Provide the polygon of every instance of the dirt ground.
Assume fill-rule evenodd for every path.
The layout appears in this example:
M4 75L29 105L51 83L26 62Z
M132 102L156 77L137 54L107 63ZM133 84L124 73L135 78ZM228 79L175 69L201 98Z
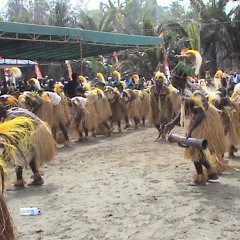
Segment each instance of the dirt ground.
M148 126L137 129L125 130L121 133L113 133L111 137L101 136L82 142L75 142L69 147L59 146L59 153L51 163L43 168L45 184L40 187L30 187L14 192L5 192L4 194L19 235L19 240L57 240L61 239L84 240L174 240L180 239L189 240L214 240L219 239L236 240L240 238L240 189L239 185L240 177L240 157L229 161L230 167L216 181L208 182L206 186L194 187L187 184L195 172L192 162L183 159L183 149L177 145L161 140L155 140L157 133L156 129ZM42 209L42 214L37 216L19 216L19 208L33 206ZM24 174L26 182L30 181L31 170L26 170ZM12 168L8 179L13 182L15 176ZM172 131L183 135L182 130L177 127Z

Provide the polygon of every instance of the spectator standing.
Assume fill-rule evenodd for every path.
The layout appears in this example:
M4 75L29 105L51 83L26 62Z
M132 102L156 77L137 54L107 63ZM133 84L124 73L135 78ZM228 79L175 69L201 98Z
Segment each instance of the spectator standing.
M75 96L76 94L75 90L80 84L79 82L77 73L73 73L72 76L72 80L69 79L69 80L65 87L65 91L67 96L71 98Z

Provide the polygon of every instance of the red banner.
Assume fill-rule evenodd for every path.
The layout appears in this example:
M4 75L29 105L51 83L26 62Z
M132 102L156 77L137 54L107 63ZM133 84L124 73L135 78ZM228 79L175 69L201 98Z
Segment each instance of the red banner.
M38 64L36 64L35 67L35 73L37 77L37 79L40 78L42 78L42 75Z
M119 68L121 64L118 59L118 54L115 50L113 53L113 56L115 60L116 68L118 69Z
M162 30L161 32L160 32L158 37L160 38L164 38L164 34ZM164 44L160 44L160 48L163 48Z
M163 50L164 52L164 68L165 72L164 72L167 76L171 76L170 75L169 65L167 57L167 52L165 48L165 45Z
M70 60L65 60L65 63L67 66L69 78L70 79L72 80L72 69L71 65Z
M168 77L170 74L169 65L167 57L167 52L164 44L162 44L161 43L160 48L163 48L163 52L164 64L164 75L165 73ZM162 30L159 34L159 38L164 38L164 34Z

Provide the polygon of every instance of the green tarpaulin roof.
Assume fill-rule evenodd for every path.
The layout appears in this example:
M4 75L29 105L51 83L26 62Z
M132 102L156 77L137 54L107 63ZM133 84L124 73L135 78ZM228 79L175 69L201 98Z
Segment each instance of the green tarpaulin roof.
M25 59L49 61L59 61L67 59L78 59L87 57L100 55L130 48L144 48L164 44L164 39L162 38L145 36L110 33L86 30L75 28L58 27L29 24L6 22L0 22L0 56L4 58L10 58Z

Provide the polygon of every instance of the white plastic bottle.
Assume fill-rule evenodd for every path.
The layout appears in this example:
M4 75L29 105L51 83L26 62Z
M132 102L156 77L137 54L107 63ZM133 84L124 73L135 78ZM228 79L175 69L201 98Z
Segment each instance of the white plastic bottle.
M41 210L35 207L30 207L26 208L20 208L19 213L20 215L25 216L32 216L41 214L42 212Z

